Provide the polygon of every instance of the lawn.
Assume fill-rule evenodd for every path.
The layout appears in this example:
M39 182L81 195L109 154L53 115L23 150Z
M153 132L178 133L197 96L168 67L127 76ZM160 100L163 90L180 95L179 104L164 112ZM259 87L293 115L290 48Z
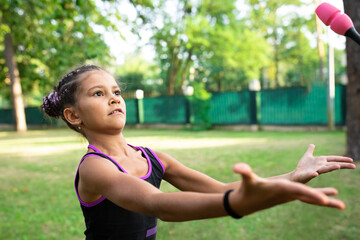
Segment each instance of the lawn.
M74 174L81 156L84 154L87 144L83 138L69 130L34 130L22 135L11 132L0 132L0 239L83 239L84 224L82 215L73 186ZM309 143L316 144L315 155L342 155L345 151L345 132L269 132L215 131L194 132L182 130L153 130L127 129L124 133L129 143L167 152L189 167L196 169L224 182L236 181L240 177L232 173L232 164L239 162L246 162L261 176L266 177L284 173L294 169L298 160L306 150ZM225 218L177 223L159 222L157 239L277 239L315 239L319 240L338 239L357 239L360 234L360 183L360 170L343 170L323 175L308 184L314 187L332 186L339 190L339 196L347 205L347 209L343 211L306 205L299 202L293 202L251 215L240 220ZM161 188L164 192L176 190L164 181Z

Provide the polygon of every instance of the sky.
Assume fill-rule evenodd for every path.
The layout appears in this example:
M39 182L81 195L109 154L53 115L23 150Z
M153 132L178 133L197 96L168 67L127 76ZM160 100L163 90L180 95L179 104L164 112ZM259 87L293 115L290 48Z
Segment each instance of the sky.
M143 39L139 40L137 36L133 34L127 26L124 23L120 28L122 34L127 39L124 39L117 33L106 31L103 29L95 27L95 31L102 33L105 41L109 46L112 54L116 60L116 65L122 65L124 62L127 55L135 54L137 46L141 46L141 57L150 62L155 56L154 50L151 46L146 44L149 40L151 36L151 33L145 31L140 33ZM341 49L345 49L345 37L336 35L327 27L323 24L326 33L323 35L323 39L326 43L330 39L335 48ZM122 1L117 8L120 14L125 14L131 19L135 19L136 13L132 5L129 4L128 1ZM320 3L327 2L338 8L343 12L343 0L319 0ZM240 12L240 16L246 14L247 7L245 5L243 0L238 0L236 5ZM314 6L306 7L301 11L307 16L314 11ZM169 4L168 9L170 13L176 11L175 8L171 8L176 4ZM312 43L313 48L316 44L315 38ZM280 11L289 11L289 9L284 8ZM168 0L170 3L177 0ZM313 0L307 0L309 3L313 2ZM101 1L97 1L98 4Z

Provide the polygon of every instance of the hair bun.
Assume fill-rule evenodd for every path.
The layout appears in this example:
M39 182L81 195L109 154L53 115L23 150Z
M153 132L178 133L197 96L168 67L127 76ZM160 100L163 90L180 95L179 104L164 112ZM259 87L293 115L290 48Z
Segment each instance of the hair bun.
M43 98L43 101L42 108L48 116L56 118L60 117L62 109L61 108L61 104L59 104L60 100L57 91L53 91L55 92L52 92L48 95Z

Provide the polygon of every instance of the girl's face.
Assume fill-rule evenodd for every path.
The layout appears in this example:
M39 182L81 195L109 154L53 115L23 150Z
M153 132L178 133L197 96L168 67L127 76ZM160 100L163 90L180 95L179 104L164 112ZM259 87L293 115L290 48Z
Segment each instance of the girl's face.
M81 80L80 87L76 97L77 99L77 103L75 107L75 111L81 121L80 125L86 136L89 132L107 133L114 134L123 129L126 121L126 108L125 103L121 95L121 91L113 76L106 72L97 70L87 73Z

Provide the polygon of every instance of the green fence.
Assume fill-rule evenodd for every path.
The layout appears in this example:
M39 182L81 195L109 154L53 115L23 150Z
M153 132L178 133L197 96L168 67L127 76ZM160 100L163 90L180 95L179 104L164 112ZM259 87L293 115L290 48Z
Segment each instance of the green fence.
M136 99L130 99L125 101L126 103L126 118L127 123L137 123L139 121L138 116L138 110L137 108L138 104Z
M210 116L211 122L214 124L250 124L254 122L252 116L256 110L256 106L254 104L254 97L251 91L243 91L241 92L217 93L212 95L211 101Z
M307 125L311 124L322 125L326 125L328 121L327 110L327 96L325 87L313 86L310 92L305 88L296 88L272 90L266 90L261 92L261 123L265 125L269 124L286 125ZM345 111L346 105L345 86L337 85L335 89L335 124L340 125L345 125Z
M154 123L177 124L182 124L186 123L186 100L184 96L175 96L171 97L163 97L149 98L143 99L144 123L154 124Z
M293 88L270 90L263 90L258 92L248 91L217 93L213 93L210 102L209 117L212 124L222 125L231 124L252 124L275 125L327 125L327 102L326 87L322 86L313 86L310 92L307 88ZM130 99L126 100L127 112L127 124L133 124L141 123L148 124L185 124L190 122L191 114L198 112L183 95L167 97L145 98L140 100L134 99ZM336 125L345 125L346 107L346 87L338 84L335 89L335 121ZM30 125L51 124L50 119L44 117L40 109L36 107L32 107L25 110L27 123ZM2 109L0 112L0 124L11 124L14 122L12 109Z
M51 123L51 119L44 117L44 115L40 108L36 107L27 107L26 109L25 107L25 112L26 120L27 124L32 125L36 125L49 124ZM13 124L14 122L14 115L12 109L0 109L0 124Z

